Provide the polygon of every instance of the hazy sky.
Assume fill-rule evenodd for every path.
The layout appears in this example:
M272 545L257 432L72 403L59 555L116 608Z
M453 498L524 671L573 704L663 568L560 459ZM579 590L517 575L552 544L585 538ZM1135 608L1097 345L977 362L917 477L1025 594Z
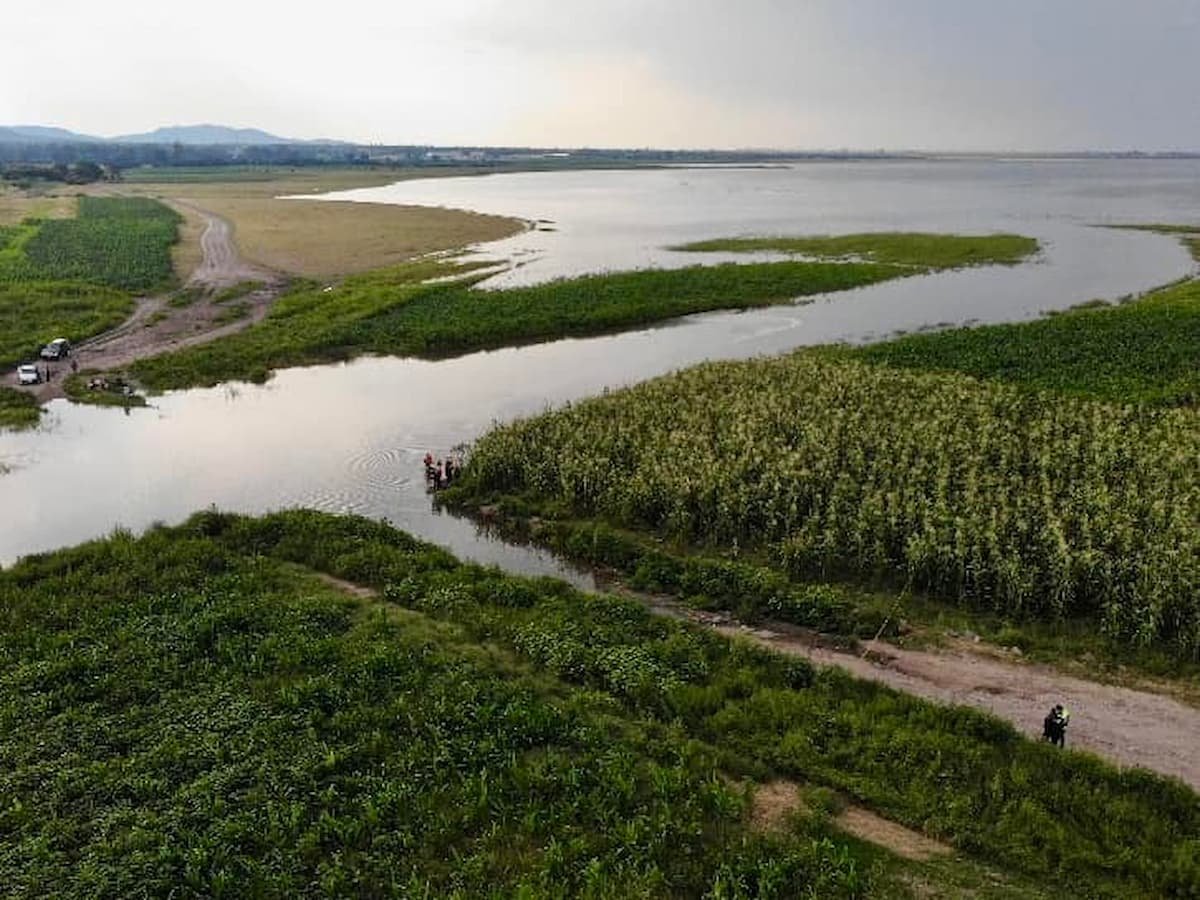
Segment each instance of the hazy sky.
M6 4L0 28L0 124L54 124L103 136L146 130L160 125L208 122L259 128L292 137L397 143L708 147L987 149L1200 149L1200 0L598 0L345 0L335 3L216 0L185 4L146 0L47 0Z

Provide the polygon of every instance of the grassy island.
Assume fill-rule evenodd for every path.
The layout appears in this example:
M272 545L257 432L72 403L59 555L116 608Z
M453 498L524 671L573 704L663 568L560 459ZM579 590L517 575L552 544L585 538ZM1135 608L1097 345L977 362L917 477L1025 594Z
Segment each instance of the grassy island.
M130 372L151 391L209 384L231 379L262 380L275 368L343 359L365 353L437 357L525 342L599 333L651 324L693 313L795 302L799 298L855 288L954 264L951 259L966 259L960 241L978 247L1001 239L922 235L907 243L902 262L809 260L699 266L590 275L526 287L486 290L473 287L472 281L428 283L429 279L469 275L470 267L461 263L420 260L389 269L352 277L335 286L299 290L277 304L265 321L239 334L212 344L139 361ZM1016 237L1028 254L1037 241ZM1008 257L994 250L993 261Z
M688 252L772 252L827 259L853 259L892 265L911 266L924 269L943 269L995 264L1012 265L1023 261L1038 251L1039 245L1035 239L1014 234L958 235L912 232L869 232L835 236L717 238L678 245L670 249Z

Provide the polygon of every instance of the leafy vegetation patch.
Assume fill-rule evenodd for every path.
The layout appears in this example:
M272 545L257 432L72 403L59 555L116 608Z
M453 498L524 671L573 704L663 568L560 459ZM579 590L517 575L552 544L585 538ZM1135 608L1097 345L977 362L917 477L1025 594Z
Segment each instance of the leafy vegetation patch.
M0 228L0 366L33 356L49 340L63 336L75 343L120 324L134 310L128 292L154 289L168 283L172 277L170 249L175 240L179 216L163 204L143 198L108 198L80 197L76 218L30 219L19 225Z
M640 271L581 277L532 287L481 291L464 282L421 283L427 279L469 274L471 264L425 260L348 279L337 287L301 289L278 301L263 322L220 341L139 361L131 370L144 385L157 390L212 384L229 379L264 380L274 368L340 359L365 352L438 357L513 343L577 334L592 334L707 310L748 307L787 302L801 296L847 289L910 274L910 269L883 265L790 262Z
M0 365L8 366L22 360L35 358L39 349L49 341L64 336L74 343L118 325L131 314L134 304L128 295L108 287L71 282L0 283Z
M30 427L36 425L40 419L41 411L40 407L35 399L31 394L8 387L0 386L0 429L18 429Z
M0 873L16 892L90 896L164 893L171 885L213 895L371 894L609 896L894 896L883 882L872 888L851 846L799 822L770 838L748 830L749 804L733 780L785 777L826 785L970 853L1082 897L1190 896L1200 889L1200 803L1185 787L1138 771L1119 772L1090 757L1022 739L1010 726L973 710L937 706L650 613L633 601L579 594L558 581L519 579L467 565L377 522L293 511L256 519L209 513L135 541L126 535L27 560L0 575L0 651L9 662L0 684L0 789L9 800L0 815ZM408 613L337 595L283 564L294 563L377 588Z
M1013 234L967 235L902 232L878 232L835 236L722 238L693 242L676 246L670 249L692 252L772 252L796 254L819 258L858 259L877 263L939 269L992 264L1017 264L1037 252L1039 245L1035 239Z
M1158 411L1085 402L957 376L917 373L800 353L778 359L703 365L539 417L499 427L478 441L461 485L466 493L531 493L575 512L702 545L757 548L796 578L879 577L912 585L941 599L1030 619L1097 616L1107 634L1135 646L1161 643L1193 658L1200 653L1200 470L1200 422L1188 411Z
M1160 405L1196 407L1200 402L1200 280L1190 280L1122 305L1072 310L1032 322L958 329L910 336L848 351L849 355L869 362L914 369L961 372L978 377L1117 402L1140 402Z
M218 291L212 298L214 303L221 303L242 298L251 293L264 287L264 282L253 280L246 280Z
M748 793L724 775L717 751L668 722L625 702L627 690L653 697L642 668L661 648L621 648L616 635L607 638L609 670L626 689L597 689L521 659L517 649L478 639L469 627L342 595L282 560L396 581L405 600L437 611L465 596L523 605L564 600L564 585L518 581L459 566L444 553L375 523L293 512L256 521L205 513L178 530L154 530L139 540L121 534L71 550L30 558L0 575L0 852L0 879L12 894L75 897L192 894L208 896L573 896L863 897L872 883L858 851L817 822L762 836L748 826ZM781 690L808 670L730 648L705 648L681 629L661 667L665 685L708 655L750 662L763 683ZM615 625L628 611L614 605Z

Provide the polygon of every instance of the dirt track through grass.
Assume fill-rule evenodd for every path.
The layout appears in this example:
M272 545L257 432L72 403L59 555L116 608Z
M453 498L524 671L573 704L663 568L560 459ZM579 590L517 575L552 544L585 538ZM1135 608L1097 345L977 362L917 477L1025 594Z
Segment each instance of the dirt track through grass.
M73 362L82 369L111 370L124 367L136 359L170 348L180 348L208 342L235 333L262 319L284 286L284 280L274 273L245 263L241 258L233 241L230 224L205 210L189 207L188 212L204 221L205 225L201 238L203 261L188 281L188 288L210 296L200 302L179 306L170 304L170 294L139 298L133 315L118 327L77 345L73 355ZM218 318L226 309L210 301L212 293L249 280L262 285L242 298L248 313L235 321L217 325ZM51 366L54 378L37 386L33 393L43 403L65 395L65 385L68 369L65 362Z
M801 656L821 665L836 667L860 678L878 682L912 695L942 703L972 706L1007 720L1033 738L1041 737L1042 717L1055 703L1063 703L1072 713L1067 746L1091 752L1121 766L1139 767L1177 778L1200 790L1200 710L1163 695L1066 676L1045 666L998 659L962 648L949 651L905 650L883 642L868 642L864 651L850 652L824 645L807 632L781 624L750 628L723 614L699 611L669 599L620 590L622 594L642 600L656 613L703 624L722 634L741 637L781 653Z

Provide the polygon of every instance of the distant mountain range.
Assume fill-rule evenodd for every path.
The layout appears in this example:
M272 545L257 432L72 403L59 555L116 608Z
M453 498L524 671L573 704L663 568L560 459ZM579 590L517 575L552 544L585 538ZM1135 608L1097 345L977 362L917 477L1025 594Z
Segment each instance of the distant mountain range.
M312 143L335 143L323 141L313 142L281 137L255 128L237 128L208 124L160 127L150 132L106 138L78 133L63 128L31 125L0 126L0 143L94 143L220 145L266 145Z

